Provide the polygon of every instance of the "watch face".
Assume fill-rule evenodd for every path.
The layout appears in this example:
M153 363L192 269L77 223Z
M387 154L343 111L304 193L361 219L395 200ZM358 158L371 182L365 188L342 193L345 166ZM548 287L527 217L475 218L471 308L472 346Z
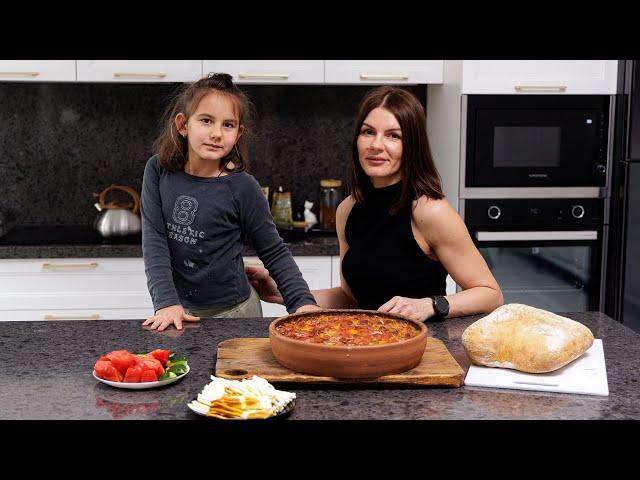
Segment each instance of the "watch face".
M434 302L434 307L436 311L439 315L445 315L447 314L449 309L449 304L445 297L437 296L439 297L435 297Z

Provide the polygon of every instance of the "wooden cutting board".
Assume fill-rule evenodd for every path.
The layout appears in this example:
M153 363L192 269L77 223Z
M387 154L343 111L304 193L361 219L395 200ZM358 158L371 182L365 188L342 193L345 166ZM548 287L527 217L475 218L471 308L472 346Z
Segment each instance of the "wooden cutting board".
M339 379L331 377L325 377L295 372L279 364L272 353L268 338L236 338L223 341L218 346L217 359L215 375L227 379L239 379L257 375L272 383L280 382L326 384L393 384L458 387L463 386L464 372L445 346L442 341L429 337L427 341L425 352L419 365L412 369L403 373L390 375L369 379Z

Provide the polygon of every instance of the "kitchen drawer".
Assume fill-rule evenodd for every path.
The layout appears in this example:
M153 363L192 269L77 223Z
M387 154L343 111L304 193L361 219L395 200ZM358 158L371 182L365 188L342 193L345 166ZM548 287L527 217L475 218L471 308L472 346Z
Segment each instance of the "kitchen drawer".
M50 310L63 312L80 310L84 316L98 314L103 318L129 318L126 316L112 317L122 309L129 311L128 315L136 314L136 318L141 314L137 311L153 312L152 302L147 287L146 277L142 258L109 258L75 259L0 259L0 318L10 320L16 315L20 318L35 319L43 319L42 315Z
M443 84L444 70L444 60L439 60L325 60L325 83L330 84Z
M216 72L223 72L232 75L234 83L259 84L303 84L307 83L320 84L324 83L324 61L320 60L203 60L203 71L205 75Z
M31 309L81 309L85 310L96 309L142 308L152 310L152 302L148 291L122 291L118 292L98 291L97 290L84 292L59 290L55 291L32 290L31 291L9 292L5 290L0 293L0 311Z
M144 273L126 273L106 275L93 275L89 273L73 272L75 273L58 273L50 275L41 273L22 273L0 274L0 292L15 294L22 293L53 293L62 294L66 292L135 292L147 290L147 281Z
M147 282L142 258L99 258L75 259L6 259L0 260L0 291L5 295L26 294L30 293L34 295L58 293L62 298L80 292L86 293L105 292L147 292Z
M4 310L0 311L0 321L32 321L55 320L108 320L135 319L144 320L153 314L152 308L128 308L100 309L94 308L92 309L70 309L58 310L54 309L12 310Z
M202 60L77 60L77 81L104 82L146 82L150 83L161 82L191 82L200 79L202 75Z
M32 82L55 81L76 81L76 64L75 60L0 60L0 81L28 81Z
M144 263L142 257L134 257L132 258L73 258L63 259L59 258L43 259L0 259L0 275L7 273L42 273L50 276L65 275L95 275L130 272L141 273L144 275Z

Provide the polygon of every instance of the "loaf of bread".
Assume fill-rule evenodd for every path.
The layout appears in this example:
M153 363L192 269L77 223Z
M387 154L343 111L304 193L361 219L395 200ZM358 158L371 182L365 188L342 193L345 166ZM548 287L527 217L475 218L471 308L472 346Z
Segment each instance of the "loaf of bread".
M532 373L542 373L556 370L578 358L591 347L594 339L592 332L585 326L575 321L544 310L521 304L506 304L470 325L462 334L462 344L474 364L492 367L507 368Z

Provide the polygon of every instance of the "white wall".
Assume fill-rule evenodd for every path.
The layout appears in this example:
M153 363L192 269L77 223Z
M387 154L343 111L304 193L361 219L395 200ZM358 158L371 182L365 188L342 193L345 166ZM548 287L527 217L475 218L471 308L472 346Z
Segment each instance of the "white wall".
M427 92L427 131L434 160L442 179L444 192L451 205L458 211L459 181L460 144L461 80L462 76L462 60L444 60L444 84L429 84Z

